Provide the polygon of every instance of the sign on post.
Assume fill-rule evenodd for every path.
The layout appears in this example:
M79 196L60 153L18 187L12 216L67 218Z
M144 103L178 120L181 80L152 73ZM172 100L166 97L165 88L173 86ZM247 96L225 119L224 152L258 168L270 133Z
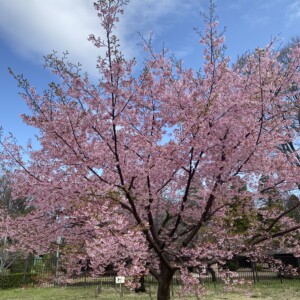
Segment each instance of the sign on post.
M116 284L119 284L120 286L120 296L123 297L123 285L125 282L125 276L116 276L115 279Z
M116 276L115 279L116 284L124 284L125 282L125 276Z

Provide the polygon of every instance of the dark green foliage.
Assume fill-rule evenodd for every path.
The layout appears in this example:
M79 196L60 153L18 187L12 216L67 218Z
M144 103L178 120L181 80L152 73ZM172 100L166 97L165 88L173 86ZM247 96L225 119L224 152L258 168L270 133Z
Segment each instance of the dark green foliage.
M251 221L251 219L255 217L255 211L251 212L253 210L249 209L249 204L251 200L252 199L245 197L240 199L237 195L232 201L232 202L229 209L227 219L227 225L233 233L242 233L246 232L249 228Z
M237 262L233 261L229 261L227 265L227 266L229 270L234 272L238 270L239 268L239 266Z
M300 222L300 207L299 198L293 194L289 196L289 197L286 201L286 206L287 210L291 210L290 211L288 215L288 216L294 219L299 222Z
M238 233L242 233L246 231L249 227L250 222L248 217L245 215L244 215L239 219L235 219L233 222L233 227L235 232Z
M28 272L32 269L33 265L33 259L25 259L19 258L21 259L16 259L11 265L9 268L11 274L18 273L24 273Z
M12 191L11 184L9 180L6 176L0 176L0 207L5 210L8 214L12 216L16 216L23 215L29 213L33 209L30 205L30 199L28 198L18 198L14 199L12 195Z
M255 268L256 266L256 271L260 272L261 271L263 270L263 266L260 264L256 264Z
M36 275L29 273L12 273L14 274L10 274L0 275L0 288L3 289L16 288L20 287L24 285L34 284Z

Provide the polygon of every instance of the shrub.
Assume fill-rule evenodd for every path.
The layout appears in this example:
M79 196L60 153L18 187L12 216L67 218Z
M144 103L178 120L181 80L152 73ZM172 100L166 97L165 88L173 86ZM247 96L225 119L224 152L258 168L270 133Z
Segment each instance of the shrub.
M13 288L17 288L23 286L21 285L26 285L31 284L35 282L35 275L30 273L12 273L14 274L4 275L0 275L0 288L4 289Z
M19 258L21 259L16 259L11 265L9 268L11 273L20 273L29 272L33 264L33 260L31 259L27 259Z
M237 263L235 261L232 261L228 262L227 266L229 270L235 272L233 271L237 271L239 267Z
M260 264L256 264L256 270L259 272L263 270L263 266Z

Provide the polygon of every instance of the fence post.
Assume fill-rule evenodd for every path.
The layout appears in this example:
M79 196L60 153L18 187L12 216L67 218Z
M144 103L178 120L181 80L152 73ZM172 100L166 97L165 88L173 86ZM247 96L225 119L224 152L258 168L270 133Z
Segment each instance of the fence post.
M254 283L256 283L255 269L254 263L252 262L251 261L251 266L253 277Z
M256 276L257 282L259 282L259 277L256 265L256 263L254 263L255 272Z
M60 285L59 280L59 263L60 253L59 244L58 244L56 252L56 258L55 262L56 264L55 268L56 266L55 279L55 285L59 286Z
M152 293L151 289L152 281L150 281L149 288L149 294L151 300L152 298Z
M23 284L26 284L26 275L28 267L28 256L25 261L24 269L23 278Z
M282 268L280 265L279 272L279 276L281 284L283 283L282 276Z

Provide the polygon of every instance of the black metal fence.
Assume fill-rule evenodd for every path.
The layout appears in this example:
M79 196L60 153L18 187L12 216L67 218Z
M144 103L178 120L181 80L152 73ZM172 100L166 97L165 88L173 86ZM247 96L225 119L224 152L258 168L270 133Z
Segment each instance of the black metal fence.
M73 276L67 277L56 257L51 258L36 258L18 259L2 270L0 270L0 288L12 288L24 286L34 286L55 287L62 286L83 287L96 286L100 288L111 287L116 287L115 274L107 274L94 278L90 272L83 272ZM276 271L269 268L268 264L256 264L252 263L249 267L241 267L236 270L236 279L242 279L256 283L260 282L265 284L272 283L276 283L280 284L286 281L300 281L300 276L286 272L286 270L282 269ZM192 274L199 280L199 283L208 284L216 284L222 281L218 269L210 270L200 276L196 273ZM149 275L144 277L145 286L156 286L157 282L154 277ZM174 274L172 285L176 286L181 284L181 282L179 274Z

